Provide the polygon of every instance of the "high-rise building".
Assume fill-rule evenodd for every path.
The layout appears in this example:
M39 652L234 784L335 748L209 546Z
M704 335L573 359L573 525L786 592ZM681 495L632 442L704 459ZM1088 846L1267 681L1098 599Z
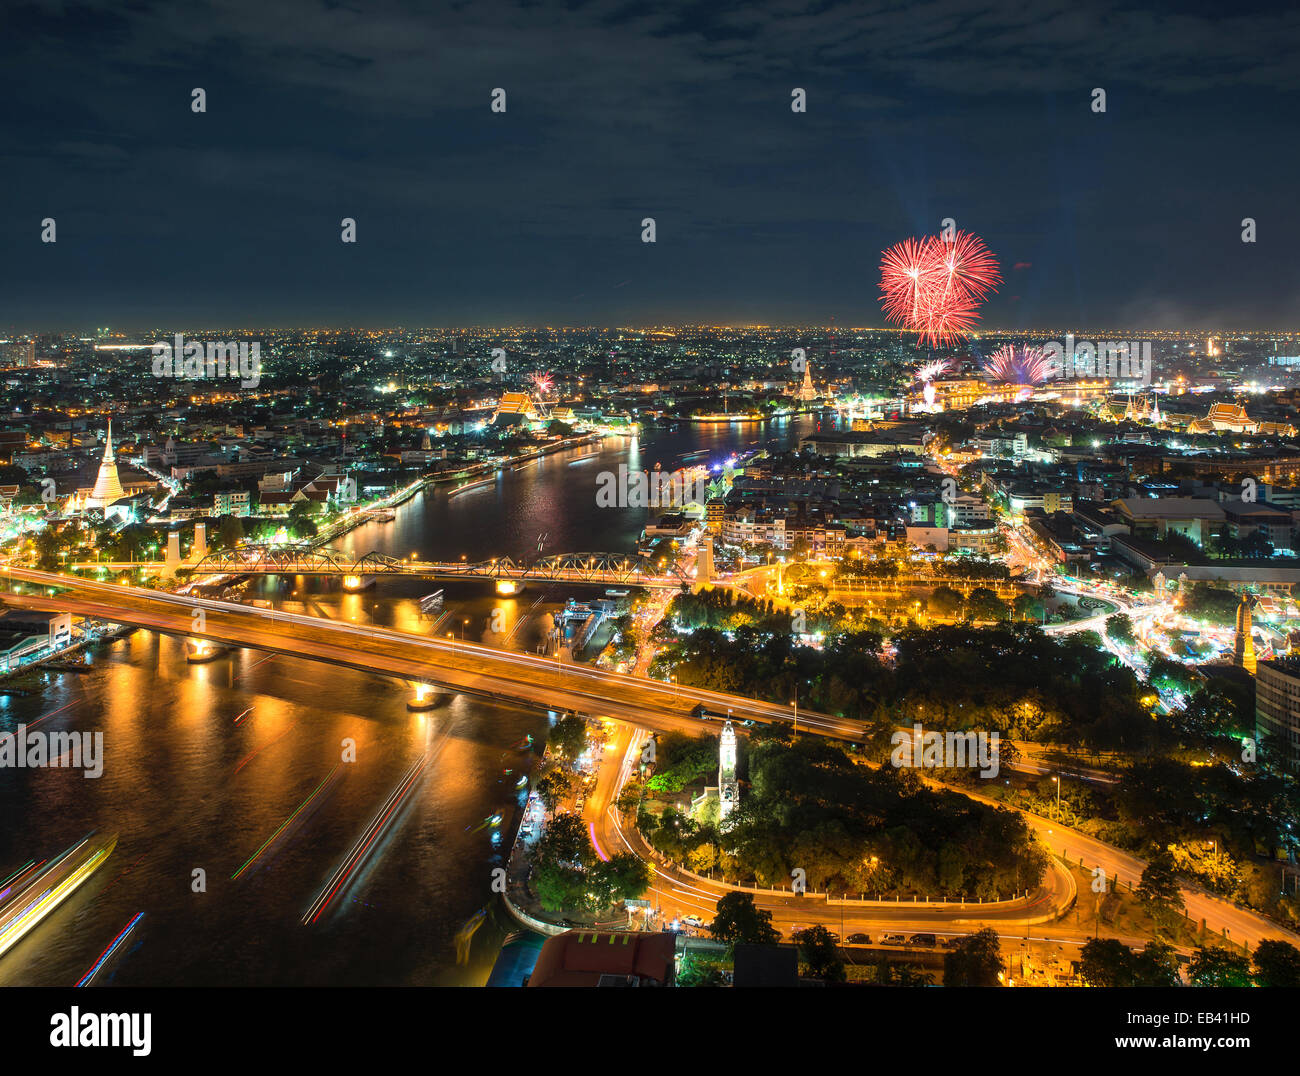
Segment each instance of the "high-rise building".
M1271 739L1274 751L1285 751L1288 762L1300 762L1300 662L1290 657L1259 661L1256 676L1256 735L1259 740Z
M0 341L0 365L7 367L31 367L35 365L35 339L11 341Z
M1253 675L1256 674L1257 666L1252 634L1252 622L1249 597L1243 594L1237 610L1234 644L1234 664L1245 669Z

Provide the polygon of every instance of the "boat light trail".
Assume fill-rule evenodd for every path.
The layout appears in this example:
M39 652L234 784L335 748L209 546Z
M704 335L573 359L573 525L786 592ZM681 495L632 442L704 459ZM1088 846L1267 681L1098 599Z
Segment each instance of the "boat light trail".
M407 798L417 779L427 765L430 757L426 751L406 772L398 786L390 795L339 866L304 914L301 921L305 925L318 922L333 899L364 863L371 850L389 828L393 819Z

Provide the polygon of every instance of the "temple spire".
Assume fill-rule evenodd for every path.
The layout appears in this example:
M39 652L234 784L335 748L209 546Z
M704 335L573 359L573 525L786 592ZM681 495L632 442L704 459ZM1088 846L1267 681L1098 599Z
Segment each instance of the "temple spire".
M103 509L126 496L118 472L113 450L110 417L108 427L105 450L93 489L86 502L86 508L98 508Z

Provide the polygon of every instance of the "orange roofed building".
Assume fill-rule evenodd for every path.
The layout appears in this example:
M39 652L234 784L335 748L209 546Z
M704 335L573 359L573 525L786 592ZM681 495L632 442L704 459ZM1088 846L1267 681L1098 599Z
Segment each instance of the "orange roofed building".
M659 932L604 932L588 930L573 930L548 938L544 944L526 986L531 987L652 987L673 985L676 938L675 934Z

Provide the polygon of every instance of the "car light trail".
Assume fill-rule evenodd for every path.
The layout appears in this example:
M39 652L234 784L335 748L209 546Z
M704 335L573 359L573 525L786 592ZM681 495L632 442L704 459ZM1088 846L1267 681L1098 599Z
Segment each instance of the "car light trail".
M594 849L599 859L608 863L610 857L604 852L597 839L595 825L594 821L589 822L589 832L591 841Z
M145 913L141 912L135 916L104 951L88 971L74 986L83 987L89 984L95 975L112 956L143 917Z
M386 831L429 761L429 755L426 751L406 772L398 786L388 798L321 891L304 914L301 921L305 925L318 922L320 918L334 898L365 861L373 847Z

